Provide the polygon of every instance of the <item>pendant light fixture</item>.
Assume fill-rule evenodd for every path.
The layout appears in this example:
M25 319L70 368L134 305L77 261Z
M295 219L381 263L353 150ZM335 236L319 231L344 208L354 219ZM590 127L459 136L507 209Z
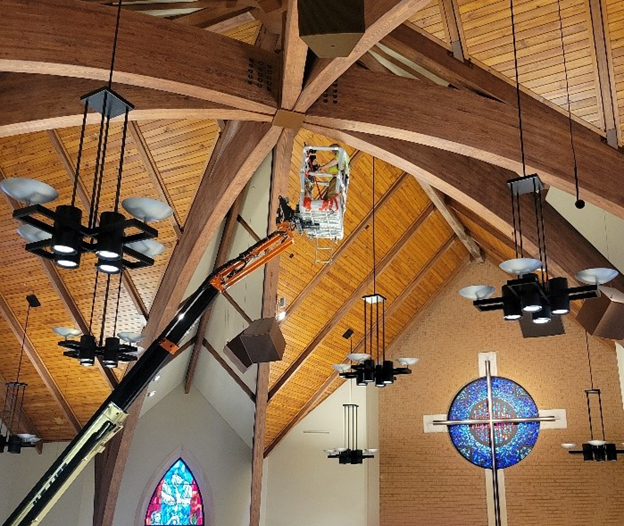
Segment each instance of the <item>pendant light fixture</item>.
M9 178L0 182L0 188L11 197L27 205L23 208L15 210L13 216L26 224L17 231L28 241L26 250L46 259L52 260L60 267L70 269L79 267L83 253L89 252L97 254L97 268L104 273L119 273L122 268L138 268L153 265L154 261L150 255L132 245L157 237L158 231L146 223L169 217L173 211L167 204L149 198L129 198L120 203L121 187L129 114L135 107L112 89L112 84L122 4L119 0L108 85L81 97L84 109L72 194L70 204L60 204L53 210L42 205L57 199L58 193L54 188L40 181L23 178ZM90 205L87 221L83 224L83 212L76 204L80 173L83 163L83 150L89 109L101 115L94 166ZM113 210L99 211L109 143L110 120L123 115L122 138L116 177L116 188ZM134 218L128 219L119 212L119 204Z
M352 382L349 385L349 403L343 404L343 446L325 450L328 458L334 458L338 459L340 464L354 465L355 464L362 464L364 459L374 458L379 449L359 449L358 444L358 405L353 403L352 396Z
M111 278L110 274L106 275L106 282L103 305L103 310L99 336L97 340L92 331L94 312L98 289L98 283L100 274L98 271L95 281L88 334L82 334L76 329L61 327L54 328L54 332L65 338L57 343L68 351L63 352L65 356L78 360L82 366L89 367L95 364L96 357L100 357L102 365L109 368L117 368L120 362L129 362L137 360L137 354L139 350L134 344L140 343L142 336L136 333L122 332L115 336L117 328L122 279L120 274L117 289L117 295L112 336L106 336L106 327ZM79 340L70 339L68 338L80 336Z
M34 447L40 438L32 434L26 433L20 433L21 419L23 411L23 406L26 389L28 385L20 380L21 370L23 362L24 352L31 309L39 307L41 305L38 299L35 295L30 295L26 297L28 304L17 372L15 381L6 383L6 388L3 408L0 417L0 454L6 450L10 453L15 454L20 454L22 447Z
M342 378L355 379L357 385L367 385L373 382L379 389L394 383L398 375L411 374L410 366L418 362L418 358L398 358L399 367L395 367L394 361L386 359L385 328L385 308L386 298L377 292L376 249L375 183L376 179L375 166L375 160L373 156L372 161L372 242L373 264L373 293L362 297L364 309L363 314L364 335L363 340L363 352L354 352L351 341L351 351L348 357L352 364L337 364L333 366ZM353 331L346 338L351 339Z
M461 296L471 300L480 311L502 310L504 320L517 321L525 314L530 315L534 324L550 323L552 315L562 315L570 313L570 301L598 297L598 286L606 283L617 276L617 271L601 268L583 270L576 275L577 279L586 285L570 288L566 277L555 277L549 278L545 223L543 209L543 184L537 174L527 175L521 102L516 34L514 15L514 2L510 0L511 22L514 59L522 176L507 181L510 192L515 258L502 262L499 268L517 277L508 281L502 288L501 296L492 298L496 288L488 285L480 285L464 287L459 291ZM527 257L524 250L523 222L521 202L521 195L532 195L534 216L523 220L534 220L537 235L539 259ZM578 199L578 179L576 157L574 152L574 170L577 192L577 207L581 209L584 203ZM570 116L570 129L572 145L574 147L572 125ZM561 32L562 44L563 49L563 33Z
M587 442L582 444L582 450L575 450L576 444L572 443L565 443L561 445L571 454L575 454L582 455L584 461L617 461L617 454L624 454L624 450L619 450L615 443L607 442L605 431L602 401L601 390L594 387L593 373L592 368L588 333L585 331L585 336L591 387L585 391L587 406L590 438ZM592 416L592 398L597 401L599 410L601 438L596 438L594 431L594 420Z

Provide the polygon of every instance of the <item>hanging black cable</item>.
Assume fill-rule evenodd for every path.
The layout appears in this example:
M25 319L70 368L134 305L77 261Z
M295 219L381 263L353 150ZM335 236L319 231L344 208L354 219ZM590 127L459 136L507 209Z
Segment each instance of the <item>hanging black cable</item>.
M572 121L572 112L570 100L570 86L568 78L568 66L566 58L565 45L563 39L563 18L561 15L561 0L557 0L557 13L559 16L559 34L561 41L561 53L563 56L563 70L565 74L566 96L568 115L568 123L570 127L570 145L572 148L572 157L574 160L574 186L576 193L576 201L573 205L580 209L585 207L585 202L580 198L578 174L578 165L576 157L576 150L574 147L574 125ZM591 16L591 8L590 10L590 18Z
M523 136L522 114L521 107L521 96L519 78L519 71L517 50L516 31L515 27L514 6L513 0L510 0L511 22L513 47L515 74L516 92L519 127L520 141L521 157L523 176L527 176L526 169L525 152Z
M112 54L108 87L109 89L112 88L112 84L114 67L116 55L117 42L120 23L121 10L122 6L122 0L118 1L117 11L115 31L114 38Z
M82 155L87 119L88 111L89 107L87 103L85 103L84 111L79 144L77 160L76 165L76 169L72 193L71 206L75 205L76 196L77 192L77 188L79 183L79 178Z

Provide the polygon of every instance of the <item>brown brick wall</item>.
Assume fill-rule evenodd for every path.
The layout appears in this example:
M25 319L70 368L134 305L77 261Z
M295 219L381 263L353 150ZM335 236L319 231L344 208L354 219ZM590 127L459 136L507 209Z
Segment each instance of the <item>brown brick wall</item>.
M484 474L481 469L468 464L454 449L447 434L423 434L423 414L445 413L456 392L477 376L477 354L483 351L498 351L498 373L517 381L530 392L541 409L563 408L567 409L568 429L543 430L536 446L524 461L505 471L509 526L624 526L624 457L614 463L585 463L579 457L568 455L559 445L564 442L580 443L588 439L588 429L584 391L589 385L584 330L571 319L565 319L566 335L536 339L523 339L517 322L504 322L500 312L480 313L456 292L465 285L484 283L500 286L508 276L492 265L471 264L448 285L423 315L417 318L393 351L393 356L418 356L421 360L411 377L403 377L381 393L379 405L380 420L381 526L487 526ZM607 438L617 443L624 440L624 418L615 350L590 338L595 385L602 389Z

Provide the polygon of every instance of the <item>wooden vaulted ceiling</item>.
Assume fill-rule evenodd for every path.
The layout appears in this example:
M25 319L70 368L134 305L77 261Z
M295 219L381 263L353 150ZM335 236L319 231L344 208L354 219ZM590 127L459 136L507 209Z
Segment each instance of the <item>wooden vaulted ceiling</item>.
M494 260L504 257L510 222L504 183L519 166L508 1L454 0L380 0L369 14L372 28L349 59L308 61L308 73L303 78L307 49L298 38L292 1L219 0L171 1L128 2L122 21L120 48L136 46L138 58L119 55L119 90L136 104L125 163L123 196L142 195L168 200L176 210L172 220L157 225L167 250L154 267L128 272L122 287L118 328L137 331L147 322L146 335L152 339L177 306L200 255L260 162L274 147L273 202L277 192L297 201L302 144L343 143L353 159L344 237L331 266L314 265L313 243L301 239L279 263L279 277L268 291L267 313L275 296L286 298L287 316L281 327L288 343L283 361L270 366L265 446L268 453L295 424L340 384L330 365L344 360L349 345L341 336L347 328L354 328L354 346L362 340L361 296L371 290L371 154L376 155L379 289L388 299L387 337L389 346L469 257L481 257L474 240ZM78 145L81 94L99 85L109 48L107 30L89 37L107 44L102 52L49 47L37 17L47 14L58 36L67 17L68 40L80 37L80 17L113 17L112 2L101 0L0 1L0 9L7 14L5 43L0 42L0 101L6 109L0 117L0 177L32 177L52 184L67 201ZM94 412L124 372L82 368L61 354L52 325L89 326L94 269L84 266L76 272L59 271L25 252L10 213L17 204L5 199L0 209L0 239L4 257L0 270L0 324L6 348L0 364L1 381L12 380L17 369L27 293L35 292L45 306L32 314L23 377L29 384L23 425L48 441L69 440ZM624 96L624 6L616 0L561 0L571 102L578 145L581 186L588 200L623 216L624 199L611 188L624 161L620 153ZM565 88L556 1L517 0L519 69L526 115L528 163L551 185L572 189ZM550 239L555 269L569 275L577 268L602 265L603 259L548 206L547 221L556 226ZM246 84L249 56L275 66L275 87ZM273 119L276 109L301 113L305 127L297 132L283 128ZM92 161L96 129L88 128L85 159ZM335 103L318 99L337 79ZM88 206L89 179L84 177L79 206ZM114 126L112 141L120 141L118 125Z

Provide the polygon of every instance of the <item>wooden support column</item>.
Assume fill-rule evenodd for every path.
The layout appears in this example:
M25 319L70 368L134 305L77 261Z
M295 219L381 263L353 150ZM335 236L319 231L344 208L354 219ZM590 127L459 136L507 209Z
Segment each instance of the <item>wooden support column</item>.
M432 258L417 274L401 293L392 303L386 312L386 318L390 318L396 311L402 307L405 301L423 281L427 275L451 248L456 241L454 237L451 237L438 249ZM338 372L332 372L321 386L299 411L292 420L288 423L268 446L265 451L265 458L283 439L317 404L334 383L338 377ZM363 338L354 348L353 352L359 352L364 342ZM454 275L465 266L461 265L454 271ZM392 347L392 341L387 349L387 353ZM401 335L397 335L393 341L396 341ZM434 295L428 301L432 300ZM423 311L424 307L419 312Z
M56 402L60 408L64 416L76 432L79 432L82 426L79 420L49 371L28 335L24 336L24 330L20 323L4 298L0 293L0 313L7 322L18 342L24 341L24 351L49 391L52 397Z
M294 375L314 351L329 335L334 328L340 323L342 319L361 299L368 289L375 274L371 271L340 308L317 334L314 338L284 372L269 391L269 401L273 398L279 391ZM434 207L430 204L408 228L379 263L376 270L378 276L382 274L394 260L415 233L434 213Z
M611 49L606 4L604 0L587 0L587 7L592 29L593 43L599 87L599 97L602 107L607 144L617 149L621 138L621 134L619 121L618 100Z
M471 255L472 259L480 263L484 263L484 258L478 245L466 231L464 226L457 216L445 203L445 196L440 192L424 181L419 181L420 186L427 195L444 218Z
M292 110L301 92L303 84L303 79L308 47L299 36L297 0L288 0L288 9L286 17L286 23L284 35L284 58L282 84L281 99L281 107L287 110Z

